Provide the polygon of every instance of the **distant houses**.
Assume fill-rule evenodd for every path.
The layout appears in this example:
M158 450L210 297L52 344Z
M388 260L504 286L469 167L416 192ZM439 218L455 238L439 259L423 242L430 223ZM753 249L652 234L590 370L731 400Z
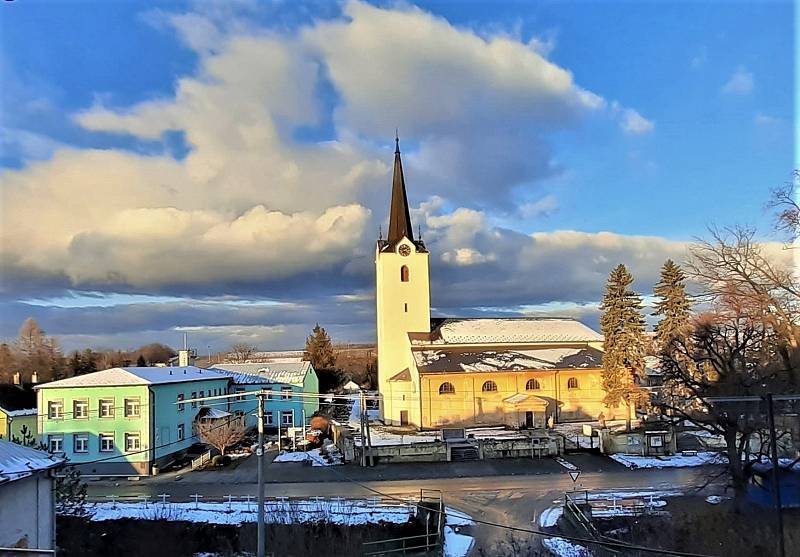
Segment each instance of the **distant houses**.
M0 548L18 548L10 554L28 554L33 555L51 553L55 548L55 498L53 473L64 464L64 459L44 452L0 439ZM45 551L26 551L36 549Z
M160 466L173 460L197 441L193 436L193 423L203 405L197 402L178 404L184 400L227 394L231 378L215 372L191 366L178 367L137 367L113 368L36 386L39 410L38 425L41 440L52 453L63 454L85 474L110 475L146 475L152 473L154 466Z
M226 375L231 379L233 392L242 394L243 397L231 400L230 411L246 415L248 426L254 427L258 424L255 414L257 409L255 397L244 397L244 393L249 393L261 390L272 391L265 403L265 427L269 429L275 428L302 427L319 408L319 394L318 378L310 362L306 361L282 361L284 362L229 364L215 364L209 369Z
M38 441L36 418L37 411L36 394L33 389L26 386L11 384L0 384L0 439L11 441L16 440L25 444L34 444Z

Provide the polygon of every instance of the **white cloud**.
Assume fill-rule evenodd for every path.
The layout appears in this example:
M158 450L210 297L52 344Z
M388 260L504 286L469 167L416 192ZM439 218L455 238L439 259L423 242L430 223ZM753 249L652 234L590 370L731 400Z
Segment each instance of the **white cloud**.
M754 119L754 123L758 126L763 127L773 127L781 125L785 122L780 118L759 112L755 115Z
M722 87L722 91L724 94L735 95L749 95L753 90L755 85L753 73L747 70L743 67L739 67Z
M558 202L557 197L551 194L544 197L534 202L526 203L520 207L520 213L523 218L534 218L552 215L558 208Z
M623 109L620 127L625 133L631 135L642 135L650 133L654 130L655 126L654 122L645 118L635 110L631 109Z
M348 2L344 18L314 22L298 31L277 32L251 28L244 18L230 15L223 2L184 15L151 14L151 19L168 22L198 55L197 71L177 78L174 94L128 106L112 106L102 99L73 118L87 130L158 141L168 132L181 132L189 149L186 157L148 156L121 149L96 150L41 144L35 149L52 158L4 172L0 256L15 277L38 276L69 286L104 289L127 287L162 290L236 283L258 286L297 275L341 268L346 280L362 276L374 231L385 216L391 157L384 142L397 124L418 146L405 155L407 177L443 196L441 202L458 208L448 213L429 206L428 230L447 244L439 253L451 253L454 264L498 261L491 249L461 244L486 228L485 214L474 207L513 205L513 188L561 172L550 153L547 132L568 128L608 105L602 97L577 85L569 71L547 60L529 44L501 35L483 37L416 8L382 9L360 2ZM317 94L326 75L341 100L333 120L333 139L314 142L296 142L293 133L298 127L314 127L327 120ZM527 211L550 211L554 201L545 198L527 207ZM427 193L415 185L412 196ZM531 137L520 143L521 129Z

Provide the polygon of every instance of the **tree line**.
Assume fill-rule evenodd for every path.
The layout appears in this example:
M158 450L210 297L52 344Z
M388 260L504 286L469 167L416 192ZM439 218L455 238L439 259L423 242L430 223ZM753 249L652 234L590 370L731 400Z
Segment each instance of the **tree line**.
M158 343L151 343L132 350L75 350L65 355L57 340L46 333L33 318L28 318L21 325L17 338L13 342L0 344L0 383L13 383L18 372L21 383L30 383L35 372L39 382L47 382L119 366L145 366L168 362L176 353L171 347Z
M642 407L675 424L689 423L725 439L731 485L740 494L745 488L750 466L766 455L769 438L763 406L718 400L722 398L800 393L800 286L797 270L776 261L756 239L755 229L740 227L710 230L710 235L691 246L685 268L670 260L665 262L653 293L655 300L653 315L659 319L652 340L646 336L642 297L630 287L635 280L623 264L614 269L609 277L602 303L601 331L604 336L603 386L608 406ZM788 233L787 249L797 248L800 213L792 183L774 193L771 205L777 209L776 229ZM645 382L645 354L655 354L664 385L652 397L639 386ZM778 437L788 437L788 432L779 433Z

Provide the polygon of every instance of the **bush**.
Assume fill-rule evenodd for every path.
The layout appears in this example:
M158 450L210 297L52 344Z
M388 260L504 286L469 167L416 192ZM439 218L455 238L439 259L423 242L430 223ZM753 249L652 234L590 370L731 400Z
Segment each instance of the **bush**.
M213 455L211 462L213 466L223 466L224 464L224 459L223 455L215 455L214 457Z
M222 466L226 466L230 464L232 460L230 456L226 455L224 455L221 460L221 462Z

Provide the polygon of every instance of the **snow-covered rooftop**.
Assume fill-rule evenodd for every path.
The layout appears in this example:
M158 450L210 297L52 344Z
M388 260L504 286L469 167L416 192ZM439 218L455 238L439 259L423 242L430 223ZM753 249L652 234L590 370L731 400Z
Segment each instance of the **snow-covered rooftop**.
M419 373L452 372L459 371L474 372L541 370L587 368L596 368L602 366L602 351L589 347L567 347L563 348L548 348L524 350L479 351L469 350L417 350L413 351Z
M231 377L236 384L250 384L279 383L302 386L306 376L313 369L309 361L301 361L299 362L274 362L270 363L214 364L210 369Z
M602 341L603 336L577 320L566 318L532 318L487 318L461 319L449 318L441 321L425 339L416 335L412 339L412 344L520 344L574 342L593 342Z
M181 367L121 367L108 369L57 381L50 382L37 386L36 389L71 387L118 386L141 385L154 385L192 381L213 380L225 379L225 376L215 371L200 368L193 366L185 366Z
M0 440L0 484L24 478L36 472L45 470L59 466L64 462L63 458L56 457L47 453L11 442Z

